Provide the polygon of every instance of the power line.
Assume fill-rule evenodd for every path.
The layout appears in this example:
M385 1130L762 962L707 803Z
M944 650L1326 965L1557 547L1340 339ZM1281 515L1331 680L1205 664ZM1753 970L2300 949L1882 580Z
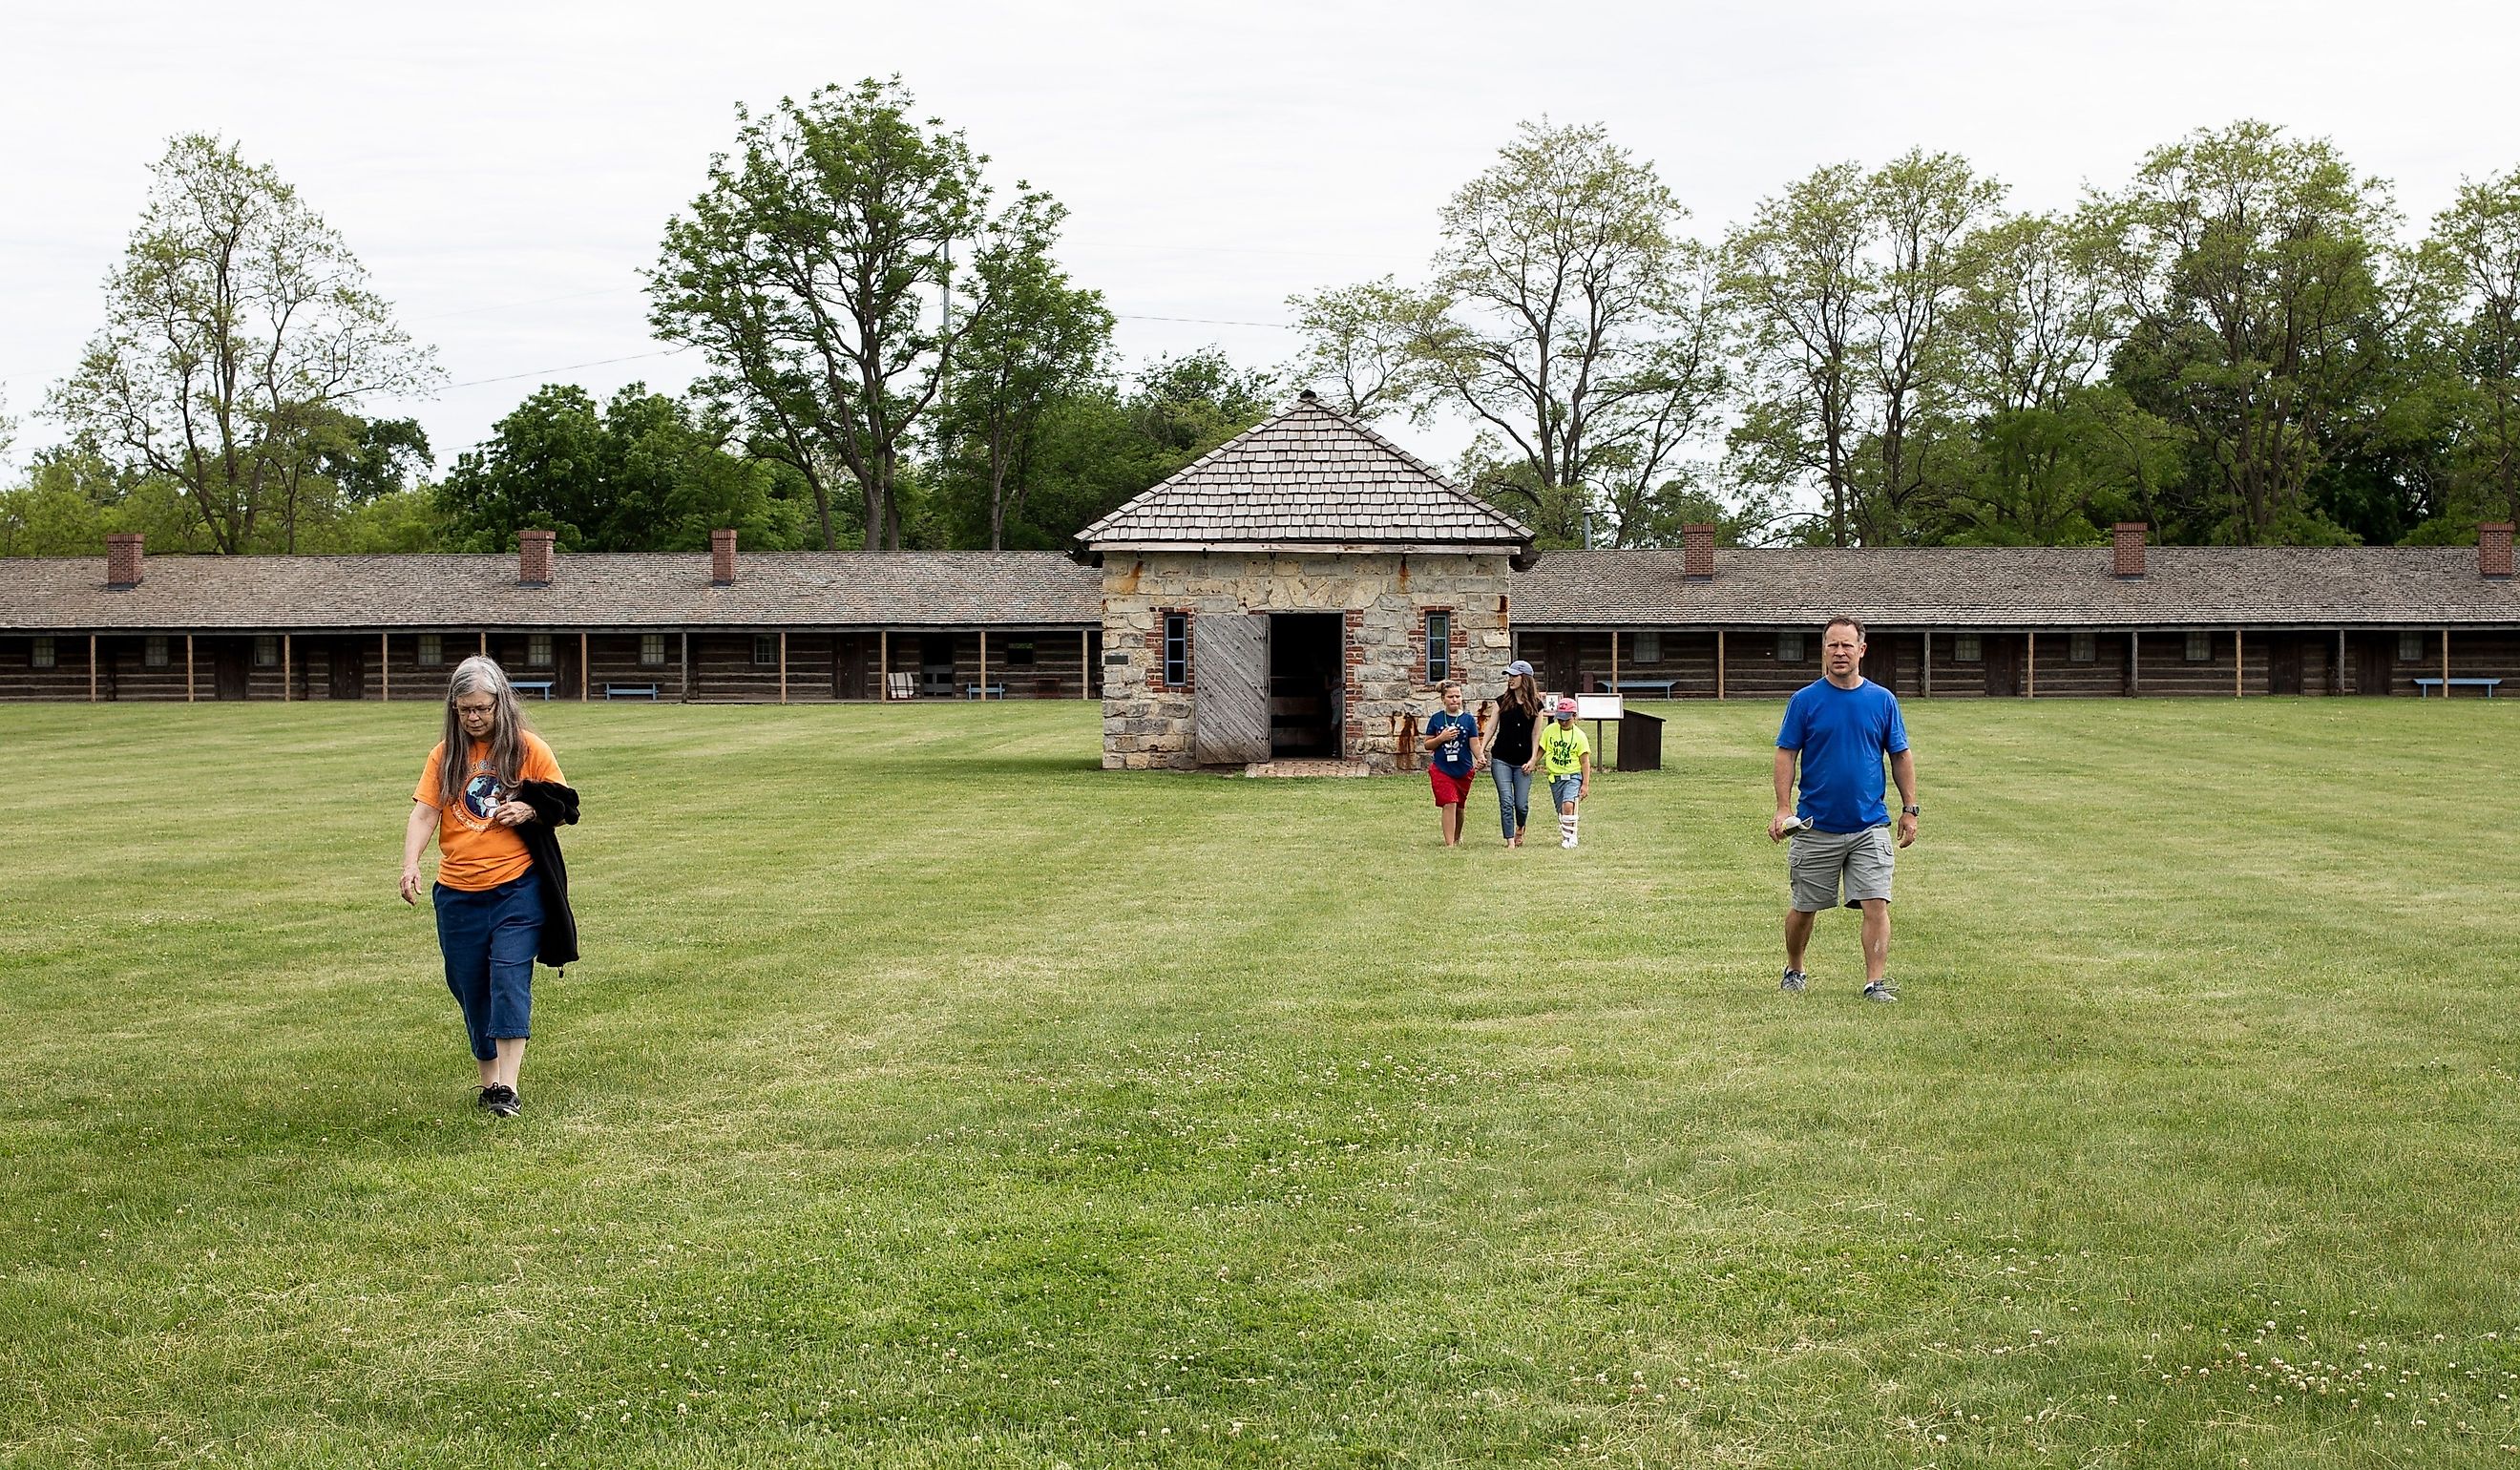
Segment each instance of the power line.
M589 368L650 358L675 355L692 349L687 346L629 355L476 379L443 385L442 390L510 381Z
M1226 319L1211 319L1147 315L1124 313L1113 313L1117 319L1213 325L1230 325L1271 328L1282 330L1297 330L1293 324L1279 322L1260 322Z

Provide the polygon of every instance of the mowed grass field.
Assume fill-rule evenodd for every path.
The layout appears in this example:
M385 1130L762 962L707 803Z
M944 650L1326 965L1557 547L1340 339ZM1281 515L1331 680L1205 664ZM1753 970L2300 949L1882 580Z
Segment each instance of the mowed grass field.
M587 959L539 983L521 1120L481 1117L428 915L393 899L406 799L436 725L431 706L62 707L0 710L13 797L0 814L0 1462L425 1466L1128 1465L2415 1466L2520 1463L2520 1176L2511 759L2520 708L2487 702L1912 702L1925 832L1900 863L1895 1008L1862 1004L1854 915L1822 915L1804 998L1776 992L1783 860L1763 836L1776 704L1669 706L1663 773L1601 778L1577 851L1500 849L1483 784L1463 850L1441 850L1423 780L1269 781L1102 773L1089 705L713 709L529 706L585 800L567 844Z

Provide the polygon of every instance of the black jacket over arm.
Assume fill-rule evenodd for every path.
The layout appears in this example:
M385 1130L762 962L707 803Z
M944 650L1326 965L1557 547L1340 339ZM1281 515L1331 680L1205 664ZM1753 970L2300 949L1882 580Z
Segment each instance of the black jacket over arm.
M566 871L558 837L558 827L579 821L578 792L563 783L527 780L520 782L514 796L534 808L535 820L515 828L531 858L545 911L537 959L556 969L579 958L577 927L568 901Z

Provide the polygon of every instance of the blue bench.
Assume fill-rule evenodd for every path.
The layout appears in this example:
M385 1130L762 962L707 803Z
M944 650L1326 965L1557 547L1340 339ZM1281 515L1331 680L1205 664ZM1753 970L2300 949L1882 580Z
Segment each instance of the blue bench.
M1609 682L1609 688L1613 692L1659 690L1659 696L1668 700L1679 680L1642 680L1628 679Z
M608 701L617 698L643 697L654 702L659 696L659 687L653 684L640 685L606 683L605 695Z
M549 701L554 681L520 681L511 680L513 690L536 691L544 701Z
M2449 696L2449 687L2472 687L2484 689L2486 698L2493 698L2501 680L2498 678L2474 677L2441 678L2414 678L2419 697L2424 697L2432 689L2441 688L2444 698Z
M1007 696L1004 685L964 685L966 699L984 699L993 697L1002 700Z

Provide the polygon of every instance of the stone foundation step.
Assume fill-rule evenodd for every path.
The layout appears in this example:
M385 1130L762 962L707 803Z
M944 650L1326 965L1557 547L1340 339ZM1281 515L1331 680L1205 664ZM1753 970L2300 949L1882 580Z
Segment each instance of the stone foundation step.
M1295 778L1365 777L1372 774L1367 763L1360 760L1328 759L1281 759L1248 764L1243 775L1249 778Z

